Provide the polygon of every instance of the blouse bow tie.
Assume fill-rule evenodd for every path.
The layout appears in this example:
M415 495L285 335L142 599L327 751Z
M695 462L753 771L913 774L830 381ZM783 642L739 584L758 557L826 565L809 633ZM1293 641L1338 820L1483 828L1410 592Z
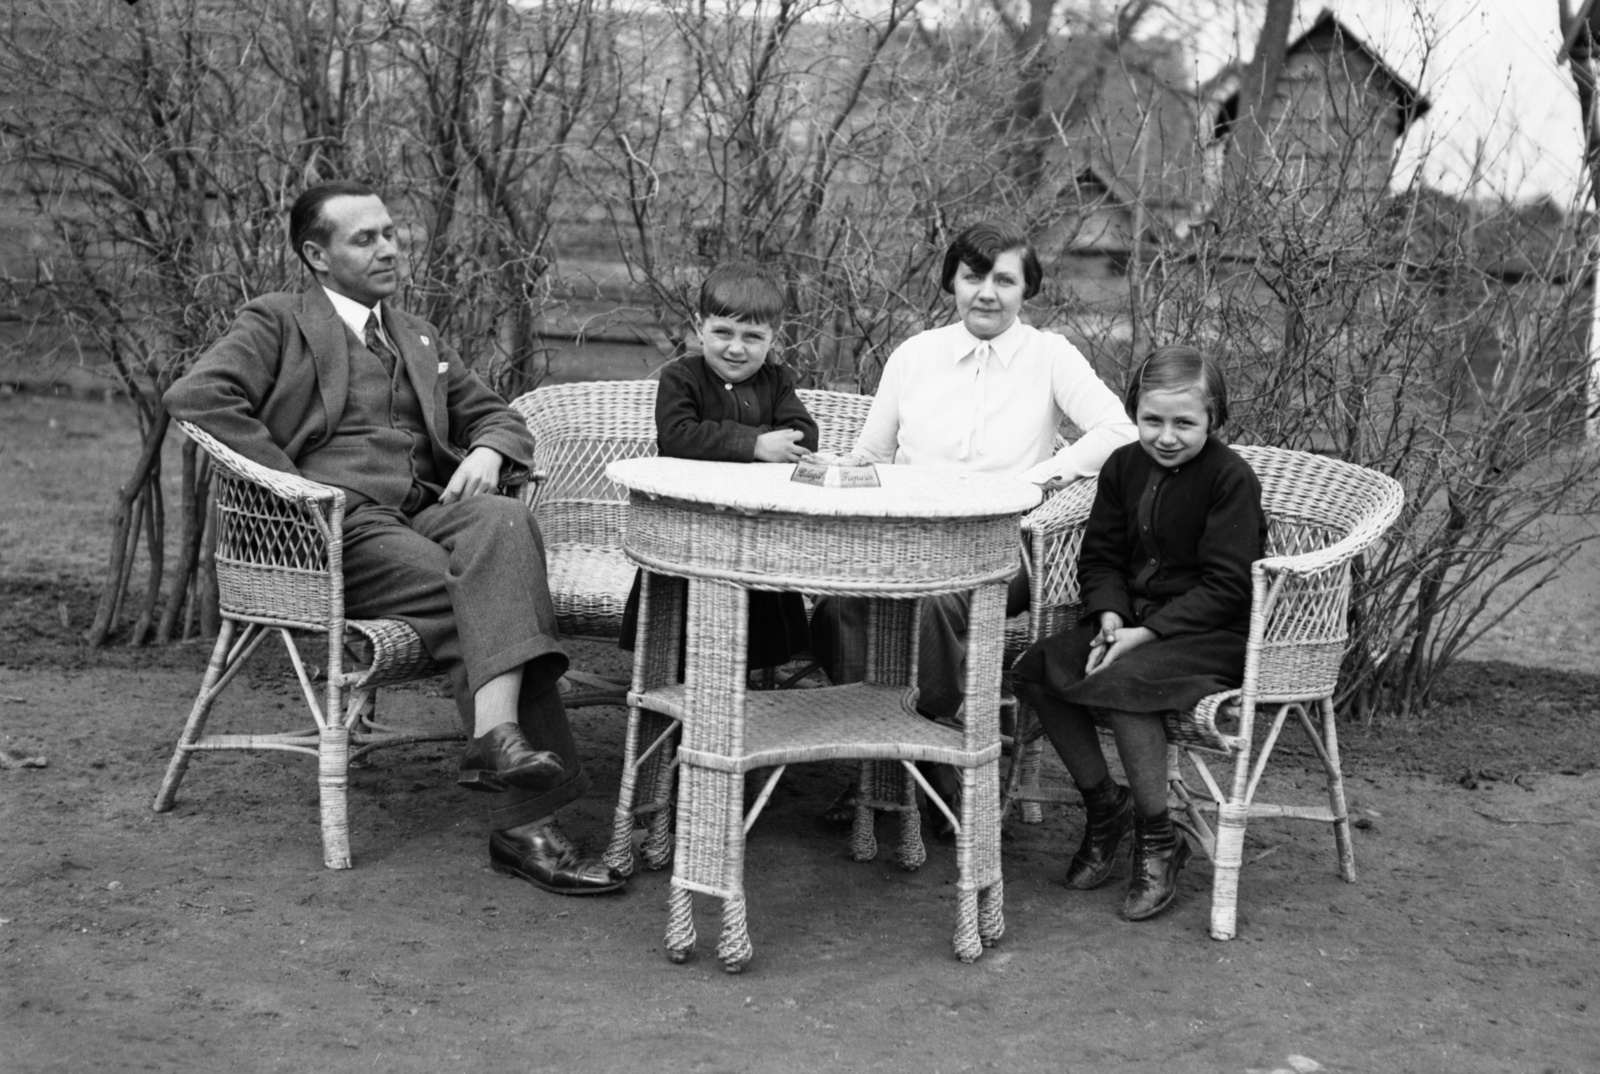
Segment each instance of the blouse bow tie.
M986 405L987 370L994 350L990 341L982 340L972 353L974 357L974 383L971 393L972 403L970 417L963 434L957 457L965 461L974 454L983 455L986 443L986 437L983 421Z

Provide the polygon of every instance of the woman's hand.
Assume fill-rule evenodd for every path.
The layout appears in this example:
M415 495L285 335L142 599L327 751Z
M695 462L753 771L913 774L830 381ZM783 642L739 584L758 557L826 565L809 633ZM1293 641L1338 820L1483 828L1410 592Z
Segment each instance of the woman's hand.
M1128 627L1116 627L1107 631L1103 617L1100 635L1092 646L1086 670L1086 675L1105 669L1130 650L1156 639L1159 635L1144 626ZM1104 613L1114 617L1120 625L1120 618L1113 613Z
M755 461L781 463L798 462L807 452L799 443L803 433L795 429L775 429L758 436L755 443L754 454Z

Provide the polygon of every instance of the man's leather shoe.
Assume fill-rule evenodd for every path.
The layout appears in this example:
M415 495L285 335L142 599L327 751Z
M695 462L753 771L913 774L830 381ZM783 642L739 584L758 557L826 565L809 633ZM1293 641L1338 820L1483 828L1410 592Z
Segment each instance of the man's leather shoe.
M535 791L549 789L561 781L564 771L560 758L554 752L534 750L515 723L503 723L471 741L460 763L458 784L471 791L500 792L512 787Z
M1128 921L1139 921L1156 916L1168 907L1176 897L1178 876L1191 854L1188 842L1182 834L1169 826L1165 838L1153 838L1136 818L1134 833L1134 848L1132 876L1120 915Z
M513 834L507 831L496 831L491 834L490 845L491 866L495 871L520 878L548 891L565 895L590 895L617 891L624 886L626 879L597 858L584 858L560 829L552 823L541 827L528 834Z
M1066 887L1083 890L1093 889L1106 881L1114 867L1119 849L1134 826L1134 804L1130 793L1118 784L1112 783L1110 789L1098 795L1085 794L1086 808L1085 831L1080 845L1068 868L1065 879Z

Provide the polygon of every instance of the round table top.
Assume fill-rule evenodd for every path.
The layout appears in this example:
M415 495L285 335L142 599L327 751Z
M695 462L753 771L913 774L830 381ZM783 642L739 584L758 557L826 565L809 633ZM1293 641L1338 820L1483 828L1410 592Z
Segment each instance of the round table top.
M902 518L906 519L977 518L1021 514L1037 506L1043 496L1039 486L1015 478L930 467L879 465L876 470L881 483L878 488L831 488L790 481L794 464L717 462L659 457L617 460L607 464L607 476L636 494L696 503L748 514L774 513L817 516Z

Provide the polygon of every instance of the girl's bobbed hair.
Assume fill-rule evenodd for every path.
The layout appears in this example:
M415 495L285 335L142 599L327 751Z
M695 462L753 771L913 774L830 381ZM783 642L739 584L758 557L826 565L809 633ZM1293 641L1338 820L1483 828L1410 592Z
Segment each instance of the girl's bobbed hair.
M1228 393L1220 365L1213 357L1192 346L1184 345L1169 345L1155 349L1140 362L1129 381L1123 399L1125 409L1131 420L1137 421L1138 400L1144 391L1182 391L1199 387L1203 396L1211 432L1219 431L1228 421Z
M945 254L940 279L942 289L947 293L953 293L953 280L963 262L979 273L988 274L998 256L1010 250L1020 250L1024 281L1023 299L1031 299L1038 294L1043 278L1042 266L1027 233L1015 225L998 221L981 221L966 228L952 241Z

